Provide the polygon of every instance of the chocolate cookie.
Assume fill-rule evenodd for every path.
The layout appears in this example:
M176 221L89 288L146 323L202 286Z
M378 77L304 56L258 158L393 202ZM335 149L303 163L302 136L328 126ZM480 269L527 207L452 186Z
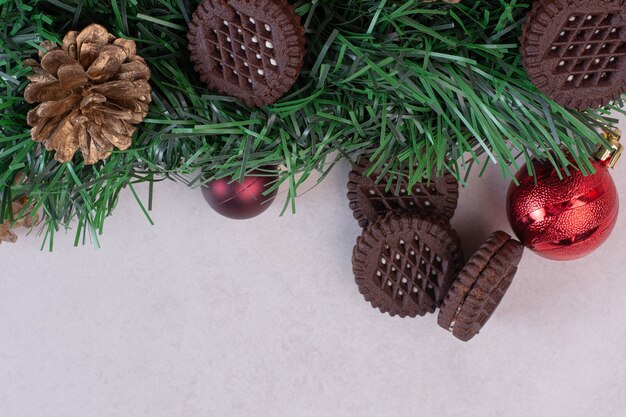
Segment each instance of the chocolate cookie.
M453 216L458 202L458 183L452 175L447 173L441 177L431 177L430 183L425 181L416 183L412 187L408 187L408 170L401 175L386 173L377 181L378 174L373 173L369 176L364 175L372 165L366 157L361 157L357 164L349 174L348 193L349 206L353 211L353 215L361 227L365 227L379 217L388 213L398 211L423 213L427 216L441 217L449 219ZM386 188L391 179L391 186Z
M447 223L406 214L400 215L391 213L373 222L357 240L353 253L353 270L359 290L366 300L381 311L400 317L422 315L433 312L440 305L452 282L463 265L463 257L458 237Z
M558 103L568 108L583 109L605 105L626 93L626 2L622 0L535 0L524 25L521 40L522 62L534 84L544 93Z
M438 324L462 341L467 341L477 334L494 312L510 285L516 272L524 250L523 245L504 232L500 231L493 233L489 238L470 259L453 283L444 300L438 316Z
M304 29L292 6L285 0L205 0L194 12L187 36L194 69L199 73L200 77L212 90L241 99L249 105L261 106L271 104L287 92L295 82L301 70L305 52Z

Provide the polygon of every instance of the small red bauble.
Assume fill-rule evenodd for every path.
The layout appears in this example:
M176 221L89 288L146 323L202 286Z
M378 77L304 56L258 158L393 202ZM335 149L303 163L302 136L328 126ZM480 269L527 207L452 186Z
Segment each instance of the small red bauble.
M569 176L562 172L563 179L559 178L557 170L548 162L540 162L535 160L533 164L536 171L537 183L525 166L515 175L520 185L512 183L508 191L507 202L507 212L510 223L516 235L523 244L541 256L555 260L570 260L583 257L595 250L607 239L614 227L617 218L619 202L617 190L605 163L591 161L597 173L585 176L581 171L572 169Z
M276 195L278 190L277 188L268 194L262 194L266 191L277 181L278 177L274 175L268 175L265 169L262 171L254 171L247 175L242 182L234 181L228 178L211 181L202 187L202 192L205 199L210 206L221 215L233 219L246 219L254 217L262 213L270 206ZM267 171L275 171L275 167L269 167Z

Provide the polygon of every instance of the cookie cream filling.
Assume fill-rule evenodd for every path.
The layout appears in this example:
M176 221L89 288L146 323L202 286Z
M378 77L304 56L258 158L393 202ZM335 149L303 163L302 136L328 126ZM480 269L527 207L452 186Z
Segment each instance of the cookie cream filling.
M457 308L455 312L448 328L448 331L453 332L457 319L466 301L469 297L472 291L477 284L482 274L489 265L492 260L497 256L500 251L506 244L511 239L508 239L498 246L489 257L484 267L480 270L471 286L468 289L465 295Z
M453 332L455 324L456 324L456 319L458 316L461 310L463 304L460 304L456 310L452 320L448 328L448 331Z

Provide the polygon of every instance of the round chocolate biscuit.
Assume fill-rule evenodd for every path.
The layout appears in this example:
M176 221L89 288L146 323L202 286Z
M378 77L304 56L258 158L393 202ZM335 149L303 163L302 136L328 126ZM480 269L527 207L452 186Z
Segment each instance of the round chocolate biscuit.
M408 181L409 175L408 170L400 174L384 173L380 179L376 173L365 176L371 166L367 157L361 157L357 164L349 174L348 189L347 197L354 216L361 227L366 227L378 218L390 212L407 212L422 213L426 216L441 217L449 220L453 215L458 203L458 181L448 172L441 177L432 176L430 182L424 180L409 187Z
M410 317L431 313L440 305L452 282L463 265L463 255L458 237L446 222L406 214L400 215L390 213L374 222L358 237L353 253L353 272L360 292L372 306L393 316Z
M535 0L522 30L521 43L522 62L532 81L543 93L565 107L577 109L596 108L617 99L626 92L626 2L622 0Z
M477 334L494 312L510 285L516 272L524 250L523 245L504 232L499 231L492 234L489 238L469 260L452 285L442 304L438 317L438 324L462 341L467 341Z
M241 99L250 106L260 106L272 104L290 89L299 75L303 63L305 51L304 29L292 6L285 0L206 0L194 11L187 36L189 42L190 58L201 78L212 90Z

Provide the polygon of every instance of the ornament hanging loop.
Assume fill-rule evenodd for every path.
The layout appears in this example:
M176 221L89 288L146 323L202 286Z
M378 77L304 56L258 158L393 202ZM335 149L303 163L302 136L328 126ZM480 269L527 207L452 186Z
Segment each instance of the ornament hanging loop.
M620 142L621 136L621 132L616 129L612 131L604 131L603 135L609 144L610 148L601 147L595 155L596 159L605 166L613 169L616 165L622 154L624 149L623 145Z

